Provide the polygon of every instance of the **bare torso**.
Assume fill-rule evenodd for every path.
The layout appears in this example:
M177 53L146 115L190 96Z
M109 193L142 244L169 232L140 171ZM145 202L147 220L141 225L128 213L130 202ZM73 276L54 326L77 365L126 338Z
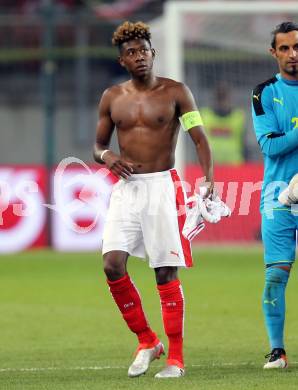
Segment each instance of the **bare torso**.
M178 116L179 112L176 101L176 97L179 92L179 87L181 84L169 79L157 77L155 84L151 89L137 90L134 86L131 81L115 86L110 89L111 94L110 115L116 127L120 151L121 156L134 164L134 171L137 173L155 172L169 169L174 166L174 156L177 139L179 124Z

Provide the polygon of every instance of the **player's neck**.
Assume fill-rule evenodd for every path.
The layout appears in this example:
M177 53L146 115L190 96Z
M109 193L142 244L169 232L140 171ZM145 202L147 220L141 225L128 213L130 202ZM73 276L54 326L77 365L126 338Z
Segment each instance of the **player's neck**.
M280 71L281 77L286 80L293 81L298 81L298 73L297 73L293 75L287 73L281 70Z
M131 79L132 84L135 89L139 90L143 90L152 88L156 84L157 78L153 73L151 73L142 77L137 77L133 76Z

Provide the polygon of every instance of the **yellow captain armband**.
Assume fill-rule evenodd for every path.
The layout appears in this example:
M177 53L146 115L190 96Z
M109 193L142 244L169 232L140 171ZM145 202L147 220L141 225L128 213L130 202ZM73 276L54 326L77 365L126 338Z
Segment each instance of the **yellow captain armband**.
M196 126L202 126L203 124L203 122L200 114L199 111L193 111L183 114L180 118L179 116L179 120L184 131L187 131Z

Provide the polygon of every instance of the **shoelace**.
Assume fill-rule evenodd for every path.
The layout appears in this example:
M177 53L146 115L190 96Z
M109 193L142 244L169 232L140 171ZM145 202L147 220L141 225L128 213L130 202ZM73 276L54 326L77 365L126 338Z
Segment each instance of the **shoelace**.
M269 361L269 362L273 361L273 360L281 357L278 353L274 352L271 352L267 354L266 353L265 358L270 358Z
M134 351L134 356L138 356L137 355L141 350L155 348L151 346L153 345L146 344L142 343L144 344L139 344L135 352Z
M147 361L148 357L148 352L147 350L145 354L145 350L140 349L138 353L134 362L134 364L143 364Z

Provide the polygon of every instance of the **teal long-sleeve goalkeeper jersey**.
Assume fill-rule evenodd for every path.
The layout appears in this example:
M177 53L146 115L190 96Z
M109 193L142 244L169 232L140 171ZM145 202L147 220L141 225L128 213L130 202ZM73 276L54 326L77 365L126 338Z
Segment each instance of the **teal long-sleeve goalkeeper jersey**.
M261 198L261 212L267 207L267 200L270 200L270 204L276 204L278 195L280 191L298 171L298 81L292 81L282 78L279 73L275 77L259 85L253 90L252 99L252 110L253 122L256 136L264 157L264 179Z

